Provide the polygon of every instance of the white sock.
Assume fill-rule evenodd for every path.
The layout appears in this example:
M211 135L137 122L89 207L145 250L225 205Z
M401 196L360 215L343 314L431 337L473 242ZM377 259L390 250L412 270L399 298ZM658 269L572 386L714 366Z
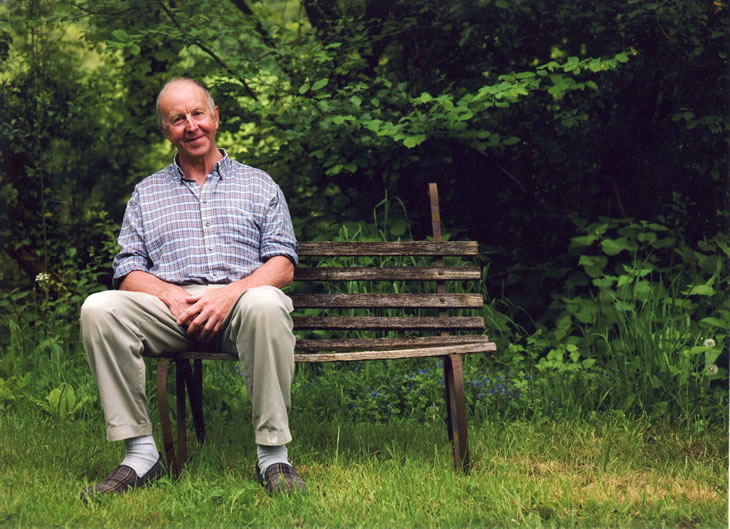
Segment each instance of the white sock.
M274 446L257 445L257 452L259 469L262 475L265 476L267 467L276 463L285 463L289 464L286 445Z
M131 467L136 473L140 477L144 476L154 465L158 461L160 456L155 443L153 436L150 435L126 439L126 454L124 459L121 464Z

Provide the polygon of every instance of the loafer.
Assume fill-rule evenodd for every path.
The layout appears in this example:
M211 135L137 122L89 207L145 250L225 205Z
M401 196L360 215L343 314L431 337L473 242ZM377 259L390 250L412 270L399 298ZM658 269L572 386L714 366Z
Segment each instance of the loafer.
M89 487L80 494L83 501L88 501L92 498L107 494L122 494L130 489L142 487L157 479L165 473L160 454L157 461L149 471L141 477L130 467L126 465L119 465L114 469L109 477L95 485Z
M292 465L285 463L275 463L268 466L263 477L257 462L256 467L256 473L258 481L271 494L286 494L295 491L306 492L306 483L298 474Z

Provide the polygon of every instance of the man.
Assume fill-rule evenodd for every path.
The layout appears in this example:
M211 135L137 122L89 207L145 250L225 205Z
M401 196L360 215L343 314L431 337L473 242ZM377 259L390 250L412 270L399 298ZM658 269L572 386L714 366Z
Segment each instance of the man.
M145 390L145 367L141 351L183 350L192 341L214 341L219 349L237 353L253 408L252 416L258 457L256 471L259 481L271 492L305 491L305 484L288 461L286 445L291 439L288 423L291 383L294 370L291 300L279 289L293 281L297 245L287 205L281 190L266 173L234 161L215 145L220 113L208 91L199 82L178 77L164 86L157 99L158 122L167 139L178 148L174 163L138 183L128 203L119 239L121 249L114 261L114 290L91 295L81 308L82 339L100 395L105 415L107 436L109 441L126 440L126 457L107 479L81 493L84 499L103 494L120 492L146 484L162 475L161 458L153 438Z

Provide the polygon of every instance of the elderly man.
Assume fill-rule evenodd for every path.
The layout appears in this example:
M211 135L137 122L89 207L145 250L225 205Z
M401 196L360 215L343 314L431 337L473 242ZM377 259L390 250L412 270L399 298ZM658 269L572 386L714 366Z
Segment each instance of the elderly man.
M155 352L185 349L191 341L214 341L222 351L237 352L253 410L252 416L258 459L255 474L269 492L305 490L305 484L289 462L285 445L292 440L287 421L294 367L291 300L279 289L291 282L297 259L297 246L287 205L281 190L265 172L236 162L215 145L220 113L208 91L198 81L177 78L167 83L158 96L157 111L160 128L178 150L173 163L139 183L128 203L119 239L121 249L114 261L114 290L91 295L81 308L82 339L100 395L105 415L107 439L126 441L126 456L108 478L81 493L84 500L101 494L122 492L146 484L162 475L161 457L153 437L145 389L145 365L140 353L145 349Z

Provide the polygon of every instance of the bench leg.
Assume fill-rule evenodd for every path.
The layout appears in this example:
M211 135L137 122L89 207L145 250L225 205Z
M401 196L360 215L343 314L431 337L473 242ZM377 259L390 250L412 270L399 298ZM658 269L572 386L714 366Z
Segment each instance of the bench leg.
M167 373L170 359L164 358L159 360L157 371L157 388L159 412L165 452L165 456L168 467L172 469L175 477L179 476L179 469L177 467L170 415L170 409L168 401L167 386Z
M202 360L196 359L194 362L194 366L193 370L186 379L191 410L197 438L200 443L203 443L205 439L205 428L202 403Z
M186 384L188 377L192 376L190 365L187 360L179 360L175 362L176 366L176 390L177 412L177 458L175 464L175 477L178 477L184 466L187 456L186 416Z
M167 375L170 359L163 358L158 362L157 380L158 401L166 462L173 471L173 475L178 478L185 464L187 457L186 390L190 398L190 404L198 440L204 442L205 432L202 408L202 361L194 360L194 371L187 360L174 360L176 368L177 429L177 454L173 437L167 389Z
M467 415L463 373L461 357L458 353L443 357L446 407L447 411L447 422L449 437L453 444L453 451L454 463L456 470L462 470L468 472L470 465L470 458L468 446Z

